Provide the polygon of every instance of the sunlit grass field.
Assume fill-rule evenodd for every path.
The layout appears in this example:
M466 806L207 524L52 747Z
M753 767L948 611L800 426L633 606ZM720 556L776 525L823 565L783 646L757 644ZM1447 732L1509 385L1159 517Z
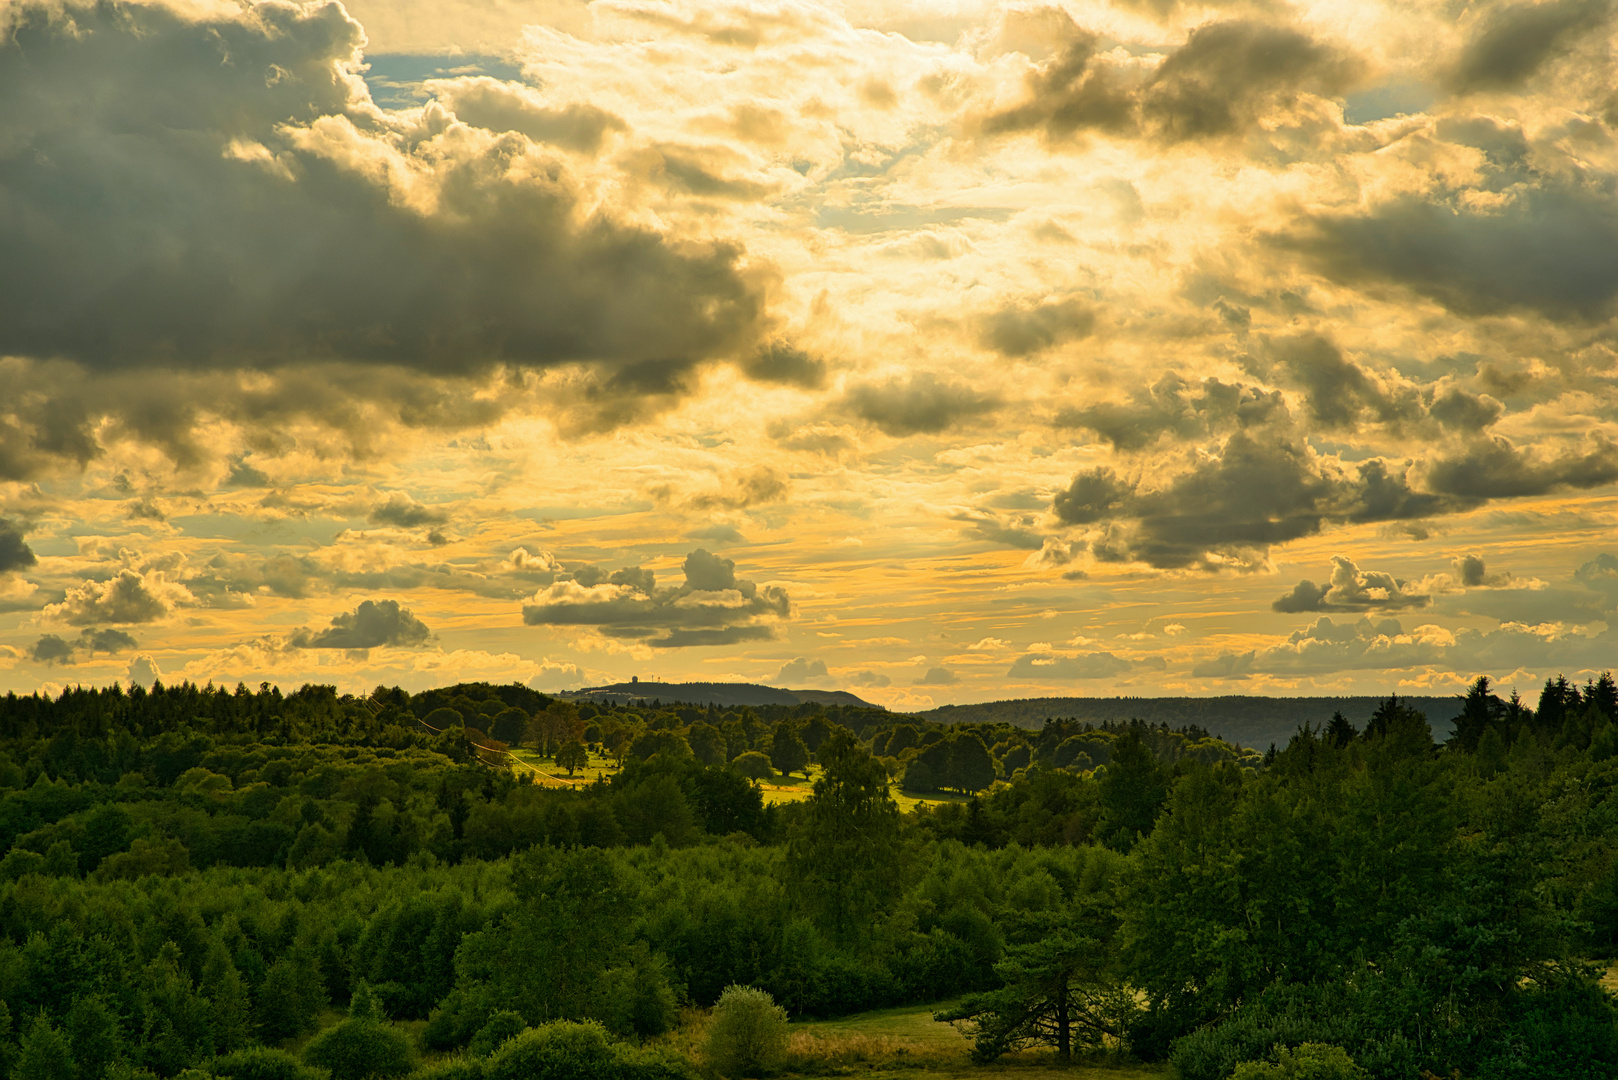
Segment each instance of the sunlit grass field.
M1052 1052L1023 1052L988 1065L978 1065L969 1060L970 1040L955 1025L933 1021L933 1014L950 1004L942 1002L924 1006L913 1005L861 1013L836 1019L793 1022L790 1027L788 1058L778 1076L858 1076L876 1080L918 1080L925 1077L978 1078L1001 1077L1043 1080L1167 1080L1170 1074L1166 1067L1100 1060L1059 1067ZM688 1009L678 1030L667 1037L670 1043L695 1060L700 1060L705 1036L706 1013Z
M554 762L528 748L511 748L510 753L516 760L512 767L514 772L533 774L537 782L549 786L587 785L598 778L609 779L617 772L618 764L612 755L589 751L587 765L577 770L570 780L565 769L557 769ZM779 774L758 783L766 805L802 801L812 794L814 781L821 776L820 766L808 765L807 778L802 772L784 776ZM965 796L943 793L920 797L902 792L898 780L890 782L890 793L902 811L908 813L918 806L965 801Z

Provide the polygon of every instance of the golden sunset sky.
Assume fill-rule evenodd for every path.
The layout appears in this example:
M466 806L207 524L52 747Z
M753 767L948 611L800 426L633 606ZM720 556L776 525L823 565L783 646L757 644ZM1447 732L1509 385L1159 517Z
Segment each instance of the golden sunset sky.
M340 3L0 1L0 690L149 679L425 688L473 678L560 690L630 677L847 689L893 708L1048 695L1451 693L1482 673L1531 697L1548 674L1582 678L1618 663L1618 109L1612 4L1599 0L1522 3L931 3L687 0L359 0Z

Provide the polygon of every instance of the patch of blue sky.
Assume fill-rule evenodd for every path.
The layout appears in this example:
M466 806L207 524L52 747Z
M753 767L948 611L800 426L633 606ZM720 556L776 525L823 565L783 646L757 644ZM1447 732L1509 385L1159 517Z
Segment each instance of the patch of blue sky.
M400 54L368 54L365 58L368 68L363 75L374 101L383 108L394 109L410 108L421 104L427 95L422 85L429 80L471 75L482 75L509 81L521 81L521 67L501 57L475 54L435 55Z
M1397 81L1370 88L1348 95L1345 101L1345 120L1352 124L1363 124L1402 115L1413 115L1425 112L1436 100L1437 92L1431 85L1412 81Z

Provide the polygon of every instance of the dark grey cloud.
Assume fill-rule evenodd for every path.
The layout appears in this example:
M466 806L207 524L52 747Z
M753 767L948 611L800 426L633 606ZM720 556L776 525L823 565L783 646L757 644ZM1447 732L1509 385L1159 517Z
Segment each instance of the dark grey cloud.
M448 520L449 515L442 509L422 504L406 492L395 491L384 501L373 507L368 516L369 522L405 528L442 524Z
M427 643L433 635L427 626L396 600L364 600L353 611L336 614L327 629L319 631L301 630L289 637L289 644L298 648L360 650L386 646L401 647L416 647Z
M1391 471L1387 463L1375 458L1346 469L1316 454L1302 439L1279 432L1238 430L1227 438L1217 454L1207 454L1191 468L1150 489L1102 467L1079 472L1068 489L1057 494L1051 507L1061 521L1073 525L1107 525L1104 534L1092 543L1092 554L1105 561L1139 560L1162 568L1259 564L1270 546L1317 533L1328 523L1409 520L1477 504L1475 500L1413 490L1402 473Z
M1028 76L1024 101L976 120L975 127L987 135L1035 131L1047 142L1062 142L1091 130L1127 135L1144 129L1169 142L1228 136L1248 129L1270 109L1290 106L1303 94L1342 95L1358 81L1364 66L1349 54L1293 28L1257 20L1233 19L1208 23L1192 30L1185 44L1169 53L1144 84L1101 53L1099 38L1067 21L1063 44L1053 57Z
M1612 0L1552 0L1501 5L1489 10L1475 24L1445 80L1451 89L1460 92L1515 89L1529 80L1541 67L1597 32L1613 17Z
M25 540L22 526L8 519L0 518L0 574L17 571L37 565L37 558Z
M967 385L942 379L923 370L879 383L859 384L850 389L845 400L848 409L890 435L900 437L922 434L936 434L956 425L976 419L999 408L1001 402L997 396L981 393Z
M958 681L957 675L949 669L939 666L930 667L923 676L915 681L915 685L922 686L934 686L949 685Z
M1271 605L1273 611L1288 613L1313 612L1356 612L1401 610L1425 607L1431 602L1431 595L1407 590L1407 582L1382 572L1362 570L1349 558L1334 555L1332 572L1326 584L1318 585L1307 579L1300 581L1291 592L1277 598Z
M29 658L35 662L49 664L74 662L81 652L88 652L92 657L97 653L113 654L135 648L139 642L131 635L116 629L108 628L100 629L86 628L76 639L68 640L54 634L43 634L29 650Z
M1185 45L1164 59L1142 94L1142 110L1145 120L1161 137L1174 141L1222 136L1239 132L1254 123L1269 108L1290 103L1302 92L1333 96L1346 92L1358 79L1363 68L1357 60L1333 46L1322 44L1297 29L1253 20L1231 20L1205 24L1192 31Z
M1589 489L1618 481L1618 445L1599 435L1587 439L1584 447L1552 455L1529 448L1520 448L1501 436L1477 439L1458 452L1435 459L1426 469L1428 483L1434 491L1475 499L1483 499L1540 495L1560 489Z
M1302 252L1316 270L1335 281L1361 286L1394 285L1430 298L1465 316L1491 316L1503 311L1530 310L1555 319L1595 319L1607 313L1618 290L1618 207L1600 183L1549 182L1518 188L1504 205L1483 210L1461 202L1406 196L1366 212L1308 217L1301 228L1275 238L1279 245Z
M1334 342L1316 333L1296 338L1275 339L1266 343L1265 354L1276 373L1303 391L1312 419L1325 429L1354 431L1367 420L1392 425L1420 420L1425 410L1414 387L1397 387L1391 390L1346 356Z
M29 650L29 657L33 662L49 664L67 662L71 660L75 652L73 644L54 634L46 634L41 636Z
M1031 304L1011 304L985 316L980 321L980 337L984 344L1005 356L1027 357L1068 341L1087 337L1093 332L1096 320L1095 312L1090 306L1077 299L1069 298L1060 300L1046 300Z
M415 159L412 133L351 100L354 87L341 68L357 61L363 33L338 4L261 4L234 14L183 15L161 5L69 5L71 19L31 1L14 13L11 38L0 56L0 192L10 210L0 221L0 352L71 359L91 368L272 366L302 359L348 359L455 375L499 364L545 366L578 360L617 369L725 355L755 337L763 301L738 269L739 250L722 245L676 249L655 232L583 212L565 168L546 159L518 169L534 144L514 131L486 146Z
M1136 104L1129 80L1098 56L1099 39L1093 34L1077 29L1065 15L1068 41L1049 62L1038 67L1027 80L1025 101L1011 108L989 114L977 122L980 130L989 135L1036 131L1048 142L1066 141L1078 133L1091 130L1124 133L1136 127Z
M1476 432L1495 424L1504 413L1504 405L1491 396L1474 394L1458 387L1450 387L1442 393L1437 395L1429 408L1430 415L1445 427L1461 431Z
M1135 390L1127 402L1102 402L1060 409L1055 420L1057 427L1077 427L1094 431L1118 450L1135 451L1148 448L1165 437L1183 440L1225 433L1240 427L1262 425L1288 413L1281 392L1222 382L1215 378L1193 381L1171 371L1154 383Z
M1481 557L1468 554L1456 558L1451 562L1458 581L1465 587L1477 587L1485 585L1487 581L1486 563Z
M811 389L820 387L825 382L826 366L824 361L800 349L781 342L772 342L752 354L741 363L742 370L749 378L759 382L793 385Z
M1109 678L1126 672L1134 666L1127 660L1109 652L1102 651L1068 656L1043 652L1031 652L1017 658L1008 671L1008 677L1057 680Z
M774 638L779 622L791 616L791 601L785 590L777 586L758 587L753 581L736 577L734 561L698 548L686 556L684 586L658 588L651 572L639 567L608 574L595 567L584 568L536 593L522 608L526 625L589 626L610 637L643 641L657 648L717 645Z

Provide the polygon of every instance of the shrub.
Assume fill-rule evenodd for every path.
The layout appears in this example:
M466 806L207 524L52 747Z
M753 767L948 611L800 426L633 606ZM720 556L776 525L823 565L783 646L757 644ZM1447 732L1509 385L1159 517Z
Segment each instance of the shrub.
M409 1041L403 1034L384 1024L368 1019L348 1019L318 1034L303 1052L304 1060L310 1064L328 1069L334 1080L362 1080L367 1077L398 1077L409 1073L415 1067L414 1054Z
M714 1008L708 1034L706 1053L709 1063L722 1073L740 1075L757 1075L778 1065L785 1051L787 1040L787 1016L766 991L752 987L733 985L724 990Z
M1238 1065L1230 1080L1366 1080L1367 1075L1341 1047L1318 1043L1305 1043L1292 1050L1278 1048L1276 1063L1249 1061Z
M420 1069L410 1075L409 1080L484 1080L483 1066L481 1062L462 1058L451 1058Z
M687 1080L694 1075L687 1061L656 1050L639 1050L614 1043L605 1028L595 1021L577 1022L557 1021L526 1030L505 1042L483 1065L483 1080Z
M207 1064L207 1071L217 1077L232 1080L314 1080L319 1074L301 1063L294 1055L285 1050L260 1047L249 1047L214 1059Z
M520 1015L507 1009L494 1012L473 1037L468 1045L468 1054L473 1057L481 1058L490 1055L509 1039L521 1033L528 1026Z

